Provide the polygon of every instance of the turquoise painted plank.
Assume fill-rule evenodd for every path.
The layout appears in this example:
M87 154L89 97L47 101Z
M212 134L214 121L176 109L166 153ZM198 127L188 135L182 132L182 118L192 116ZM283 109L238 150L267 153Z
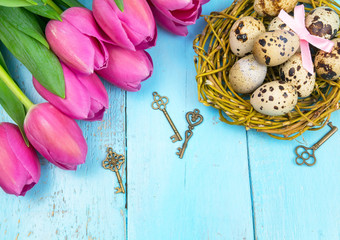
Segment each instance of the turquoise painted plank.
M124 194L116 194L114 189L117 185L116 174L102 168L101 163L106 156L106 147L113 147L118 153L125 153L125 92L120 90L109 84L105 84L110 96L110 108L102 122L79 122L88 144L89 151L86 163L75 172L71 172L60 170L41 158L42 174L40 181L24 198L6 195L1 189L0 194L0 240L19 240L23 239L34 240L49 239L54 240L71 240L75 239L88 240L126 239L126 199ZM34 90L31 79L31 74L6 51L5 57L9 65L12 75L30 98L36 103L43 101ZM0 121L9 121L8 117L0 107ZM91 1L82 0L87 6L91 7ZM125 166L122 175L125 184Z
M196 26L190 28L189 36L185 38L172 35L160 29L157 46L149 51L154 60L155 70L153 77L142 84L142 92L128 94L127 101L128 199L128 240L160 239L164 240L183 239L253 239L253 228L248 169L247 146L245 130L241 128L226 126L219 122L217 111L203 106L198 102L194 68L192 42L196 35L202 31L205 23L202 18ZM200 109L205 119L203 123L194 129L194 134L189 144L183 160L179 159L175 154L176 150L183 142L172 143L170 139L173 133L162 112L151 109L152 91L157 91L161 95L169 97L168 112L183 137L188 127L185 118L185 113L196 108ZM212 1L204 7L204 13L226 8L231 1Z
M256 236L258 240L265 239L323 240L336 240L340 239L340 189L339 185L340 179L340 151L339 146L340 136L340 132L337 133L319 149L316 151L317 163L314 167L301 166L295 165L295 157L294 148L301 144L311 146L330 130L328 126L320 131L307 133L296 140L290 141L282 141L274 140L262 133L258 133L254 131L248 132L249 146L249 155L251 170L251 177L253 189L253 195L256 223ZM333 124L340 127L340 115L338 111L332 117Z
M256 239L267 239L321 240L340 240L340 189L339 185L340 179L340 151L339 146L340 136L340 132L337 133L320 148L316 151L317 163L314 167L300 166L295 164L295 157L294 149L299 145L311 146L323 137L330 129L327 125L324 129L316 132L309 132L304 134L296 140L290 141L284 141L274 140L265 134L252 131L248 131L249 158L251 173L251 182L253 189L253 201L255 216ZM337 112L332 115L331 120L335 126L340 127L340 113Z

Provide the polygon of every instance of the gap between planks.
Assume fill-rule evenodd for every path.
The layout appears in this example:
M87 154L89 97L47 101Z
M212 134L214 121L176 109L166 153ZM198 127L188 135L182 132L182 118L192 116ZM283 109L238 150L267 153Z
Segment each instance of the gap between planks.
M248 132L249 131L245 130L246 134L247 146L247 150L248 168L249 179L250 191L251 206L252 210L252 218L253 230L254 240L257 240L256 224L256 220L255 209L253 197L253 191L252 178L251 171L250 158L249 143Z

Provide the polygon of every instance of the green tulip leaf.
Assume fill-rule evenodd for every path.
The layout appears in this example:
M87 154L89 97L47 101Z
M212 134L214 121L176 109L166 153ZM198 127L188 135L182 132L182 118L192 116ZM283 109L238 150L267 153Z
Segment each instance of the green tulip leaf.
M0 6L11 7L23 7L28 6L37 5L38 3L32 0L0 0Z
M124 10L124 5L123 0L115 0L115 2L118 8L123 12Z
M64 8L77 7L85 7L85 6L76 0L55 0L55 2L59 5L66 7Z
M0 64L4 69L8 74L9 72L9 71L7 67L6 63L1 52L0 53Z
M7 113L19 127L22 134L27 145L29 146L29 144L24 132L23 126L25 118L26 112L24 105L20 102L18 98L13 94L7 86L1 79L1 76L0 78L0 103L1 105ZM8 68L2 55L0 51L0 66L9 74Z
M53 8L49 5L43 0L36 0L38 4L39 5L25 7L27 10L37 15L39 15L46 18L57 20L61 20L60 14Z
M38 41L30 36L29 36L16 28L11 24L0 14L0 39L18 60L22 62L38 81L40 83L48 90L54 94L64 98L65 96L65 81L61 65L58 59L51 50L48 49Z
M45 38L44 34L41 29L39 23L37 19L33 14L22 8L14 8L0 7L0 12L1 18L5 19L9 23L14 27L24 33L35 39L45 46L45 47L49 48L49 45Z

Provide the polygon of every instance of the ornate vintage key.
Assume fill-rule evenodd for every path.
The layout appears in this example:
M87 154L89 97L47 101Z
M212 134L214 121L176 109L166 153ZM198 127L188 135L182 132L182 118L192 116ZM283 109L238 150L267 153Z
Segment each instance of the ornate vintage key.
M324 137L311 147L309 148L306 147L301 145L297 147L296 146L295 152L297 155L296 159L295 160L297 165L302 165L304 164L308 166L313 166L316 162L315 151L333 135L334 135L334 133L338 131L338 128L332 125L331 121L328 125L331 129ZM300 154L298 153L299 149L302 149L302 153ZM310 159L312 159L311 161L307 161Z
M174 143L182 140L182 138L174 124L171 119L166 110L166 106L168 102L168 99L169 98L160 96L157 92L153 92L154 101L152 104L152 108L155 110L161 110L164 114L170 125L175 133L175 135L171 136L170 139L172 139L173 144Z
M118 155L117 153L113 152L112 148L108 148L107 151L108 153L106 159L102 162L102 166L106 169L108 169L115 172L120 186L115 188L117 191L114 193L125 193L125 192L122 179L120 175L119 171L124 163L125 163L125 159L124 155Z
M178 152L176 154L182 159L184 155L184 153L187 147L189 141L193 135L193 133L192 131L194 128L195 127L203 122L203 117L198 109L196 109L192 112L188 112L186 115L186 119L189 125L189 129L185 132L185 141L182 146L178 148Z

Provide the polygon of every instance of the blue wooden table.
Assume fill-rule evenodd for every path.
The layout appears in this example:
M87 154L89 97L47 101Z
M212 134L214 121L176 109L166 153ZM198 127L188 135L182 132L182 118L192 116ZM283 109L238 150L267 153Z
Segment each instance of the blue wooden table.
M9 196L0 190L0 240L78 240L109 240L113 239L146 240L207 240L256 239L263 240L340 240L340 133L335 135L317 151L317 164L313 167L297 166L294 161L294 148L301 143L311 145L330 129L307 133L293 141L280 141L252 130L247 132L243 127L227 125L219 121L218 111L204 106L198 102L195 78L192 43L194 38L206 25L202 18L195 26L190 27L188 36L184 38L172 35L160 29L157 46L149 51L154 60L155 70L152 78L143 83L142 90L137 93L127 93L109 84L105 84L110 95L110 107L101 123L79 122L85 134L89 148L87 162L74 172L60 170L42 158L42 175L40 181L24 198ZM174 154L181 143L172 143L169 138L173 133L162 112L152 110L151 106L153 90L169 97L168 112L182 135L187 128L185 113L199 107L204 117L203 124L195 128L193 137L182 160ZM126 154L127 163L124 167L123 178L127 185L127 195L113 193L117 183L115 174L102 168L101 163L106 156L106 147L112 147L118 153ZM5 56L13 76L31 99L37 103L44 101L34 90L29 72L6 51ZM232 1L213 0L204 7L203 13L224 10ZM340 111L332 115L331 120L336 126L340 127ZM0 109L0 121L10 121L4 111ZM91 1L83 0L87 7L91 7Z

